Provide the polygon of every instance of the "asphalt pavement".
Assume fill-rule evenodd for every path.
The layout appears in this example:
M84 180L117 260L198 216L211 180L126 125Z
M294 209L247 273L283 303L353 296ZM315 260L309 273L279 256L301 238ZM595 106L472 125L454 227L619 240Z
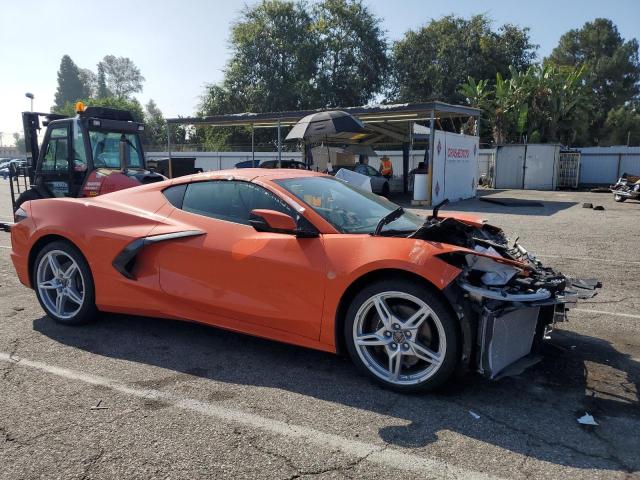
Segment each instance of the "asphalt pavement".
M572 276L597 277L605 284L599 295L570 312L570 320L553 333L542 361L520 375L490 382L473 373L457 379L435 394L401 395L380 388L358 373L347 358L263 340L191 323L109 314L89 326L71 328L56 324L44 315L32 291L19 284L11 264L9 235L0 233L0 479L179 478L514 478L640 478L640 303L639 202L614 203L610 195L575 192L481 191L481 195L541 201L543 207L507 207L469 199L444 209L477 212L504 229L547 263ZM10 219L7 182L0 181L0 221ZM599 425L583 426L576 421L588 411ZM605 206L604 212L581 208L583 201Z

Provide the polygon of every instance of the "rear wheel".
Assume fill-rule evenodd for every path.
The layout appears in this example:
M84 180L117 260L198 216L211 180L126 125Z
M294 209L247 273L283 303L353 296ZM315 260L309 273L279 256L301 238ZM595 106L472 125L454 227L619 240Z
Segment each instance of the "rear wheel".
M442 385L453 373L459 357L458 330L453 317L438 296L426 287L405 280L387 280L374 283L364 288L355 298L348 311L344 334L348 351L355 364L380 384L397 391L410 392L430 390Z
M67 242L57 241L45 246L39 253L36 259L33 281L37 297L42 307L49 316L59 323L70 325L82 324L93 320L98 313L95 303L94 284L88 264L80 252Z
M614 201L617 202L624 202L626 199L626 197L624 197L618 194L614 194Z

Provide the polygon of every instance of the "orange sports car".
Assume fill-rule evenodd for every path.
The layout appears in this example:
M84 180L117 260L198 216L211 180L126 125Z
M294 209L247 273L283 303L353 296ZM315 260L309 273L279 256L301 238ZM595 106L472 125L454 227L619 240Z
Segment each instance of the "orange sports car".
M597 285L583 281L576 283L543 265L519 245L509 246L501 230L462 213L420 217L378 196L327 175L301 170L238 169L200 174L132 188L88 199L55 198L27 202L17 211L11 233L13 262L21 283L34 289L44 311L62 324L79 324L95 319L100 312L113 312L192 321L330 352L347 351L357 366L380 383L400 391L426 390L444 383L456 369L473 369L492 379L536 349L554 322L564 320L566 310L584 292L592 296Z

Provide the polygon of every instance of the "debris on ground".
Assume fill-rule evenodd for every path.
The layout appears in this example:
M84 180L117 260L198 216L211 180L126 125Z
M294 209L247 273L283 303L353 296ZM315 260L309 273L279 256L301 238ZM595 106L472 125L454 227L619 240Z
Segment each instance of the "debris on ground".
M593 210L603 211L605 210L604 206L600 206L599 204L599 206L595 206L594 205Z
M593 204L591 203L583 203L582 207L585 208L593 209L591 208L593 208Z
M471 410L469 410L469 414L475 419L476 419L476 420L481 418L480 415Z
M102 410L110 408L107 406L103 406L102 404L102 400L99 400L97 404L96 405L91 407L91 410Z
M585 412L585 414L581 417L577 419L578 423L582 424L583 425L598 426L599 425L595 420L593 416L587 412Z

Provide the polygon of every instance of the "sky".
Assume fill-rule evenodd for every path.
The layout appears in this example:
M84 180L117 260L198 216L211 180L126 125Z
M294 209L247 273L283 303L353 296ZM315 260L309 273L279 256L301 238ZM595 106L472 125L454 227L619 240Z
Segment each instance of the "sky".
M132 58L146 79L143 92L136 95L143 104L153 98L166 117L193 115L205 84L219 82L230 54L228 40L231 25L246 4L253 5L255 1L221 0L136 0L84 1L58 0L54 1L32 0L27 4L10 0L0 0L0 129L3 145L13 144L12 134L22 130L20 112L29 108L29 100L23 95L28 92L35 94L34 111L50 111L57 85L57 73L62 55L68 54L79 67L96 70L96 64L107 54ZM419 0L364 0L370 9L383 20L382 25L391 41L400 39L407 30L418 28L431 20L451 13L467 17L479 13L487 13L493 20L496 28L506 22L529 28L532 42L539 45L538 56L543 57L550 53L563 33L597 17L610 18L617 26L624 39L640 38L640 0L588 0L486 1L454 0L445 1Z

